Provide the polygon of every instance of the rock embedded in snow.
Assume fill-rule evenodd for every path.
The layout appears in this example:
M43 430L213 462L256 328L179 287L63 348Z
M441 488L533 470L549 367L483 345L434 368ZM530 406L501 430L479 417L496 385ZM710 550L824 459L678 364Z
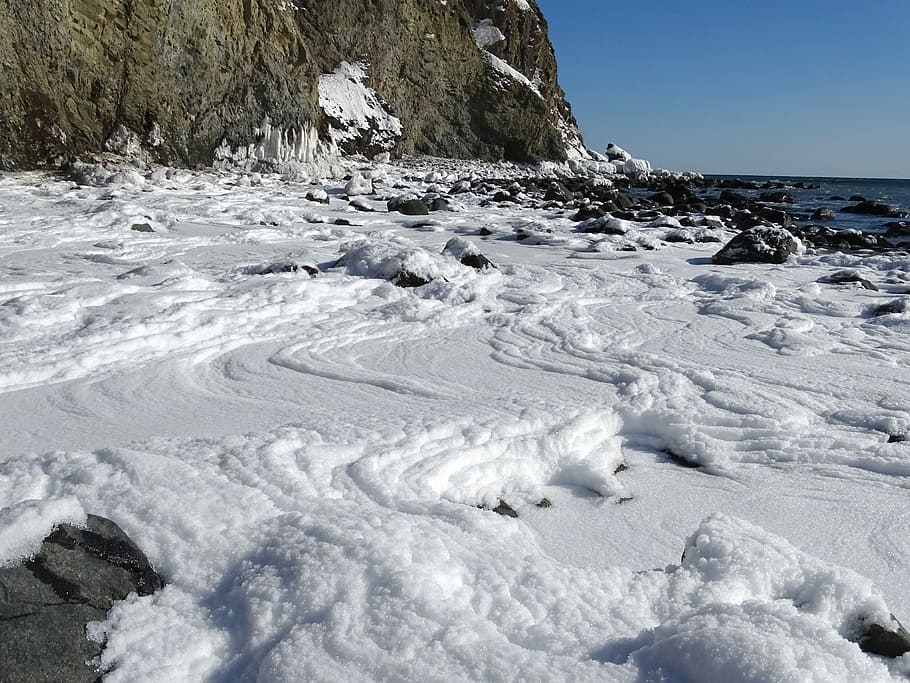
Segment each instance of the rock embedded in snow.
M482 254L476 245L461 237L454 237L447 242L442 253L450 255L459 260L464 265L479 270L485 270L489 268L496 268L495 264Z
M858 271L850 269L841 270L819 279L819 282L834 284L859 284L865 289L877 292L879 288L869 280L861 276Z
M307 192L305 196L306 200L323 204L330 204L329 194L322 188L317 188Z
M547 201L555 201L563 203L567 203L574 200L574 194L562 183L554 180L549 186L545 194L544 199Z
M799 244L796 238L786 229L770 226L758 226L746 230L733 238L716 254L712 258L713 263L720 265L727 265L746 262L756 262L778 264L786 262L790 256L798 250Z
M429 215L430 211L428 206L420 199L412 195L403 195L392 199L387 202L387 208L389 212L397 212L406 215L412 216Z
M861 649L867 653L889 658L896 658L910 652L910 634L892 613L886 626L873 622L865 624L862 632L859 636L857 642Z
M609 143L606 149L607 159L610 161L617 161L624 162L632 158L628 152L617 145L613 143Z
M0 672L4 681L97 681L100 674L87 663L100 654L102 645L86 639L86 624L103 618L116 600L122 600L132 593L150 595L162 588L162 580L152 568L144 554L114 522L89 514L84 529L63 523L47 537L34 557L16 566L0 568Z

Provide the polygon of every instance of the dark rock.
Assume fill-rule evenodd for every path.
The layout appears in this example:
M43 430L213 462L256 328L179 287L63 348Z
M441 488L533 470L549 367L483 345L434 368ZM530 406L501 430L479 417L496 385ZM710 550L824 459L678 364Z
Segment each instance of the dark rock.
M89 514L86 530L63 524L44 540L39 553L32 559L18 566L0 568L0 675L3 681L64 681L68 682L97 681L100 676L87 662L100 655L101 645L86 640L85 628L88 622L102 620L115 601L121 600L134 592L141 596L149 595L162 588L162 582L142 552L114 522Z
M759 197L759 201L773 203L793 203L794 199L791 194L783 190L778 190L776 191L762 192Z
M565 203L573 201L574 195L563 183L554 181L549 186L544 197L545 201L555 201Z
M151 225L144 223L139 223L131 225L131 230L133 231L145 233L153 233L155 232Z
M500 500L497 506L491 509L492 511L502 516L513 518L518 518L518 513L508 504L504 501Z
M406 288L414 288L422 286L432 281L421 276L406 270L402 270L399 274L392 279L393 284L399 287Z
M758 215L762 218L775 224L788 229L792 223L792 218L789 214L782 210L770 207L761 207L758 211Z
M485 227L481 227L478 231L477 235L482 236L490 236L494 234L492 231Z
M829 200L834 201L847 201L844 197L836 195L830 197ZM864 201L861 199L857 201ZM858 200L853 200L856 201Z
M823 207L815 210L811 216L811 220L830 221L836 220L836 214L832 208Z
M437 197L432 200L429 206L430 211L433 212L441 211L446 212L450 212L454 210L449 200L443 197Z
M906 299L897 299L874 307L869 310L869 315L873 317L894 314L903 314L906 310Z
M649 200L659 205L664 206L671 206L675 204L675 201L673 196L667 192L659 192L649 196Z
M910 222L906 221L895 221L884 224L887 229L886 236L891 237L901 237L910 236Z
M844 207L840 210L843 212L857 214L889 217L898 218L906 217L910 214L907 212L883 203L870 201L864 201L856 205Z
M350 220L342 218L337 218L334 222L333 221L334 225L343 226L352 226L353 224Z
M810 224L796 229L797 234L810 246L818 248L828 248L842 250L890 250L895 248L884 236L863 233L855 229L839 230L825 226Z
M888 443L902 443L908 441L908 436L905 434L889 434Z
M319 275L319 270L314 266L293 261L280 261L282 262L269 263L250 266L243 271L249 275L262 275L303 272L313 277Z
M862 651L871 654L889 658L895 658L900 657L910 651L910 635L892 613L888 629L877 623L863 623L863 628L856 641Z
M323 204L330 204L330 199L327 193L324 190L320 189L318 190L309 190L305 196L306 200Z
M856 194L849 196L849 201L856 202L867 202L868 200L862 196L857 194Z
M464 265L478 270L482 270L490 268L497 268L488 258L481 254L467 254L460 259L460 262Z
M818 281L833 284L845 284L858 283L864 288L873 291L878 291L878 287L868 280L864 278L855 270L843 270L824 277Z
M771 221L757 214L755 214L749 211L738 211L733 217L733 222L737 229L744 230L759 226L771 226Z
M387 202L387 207L390 212L397 212L406 215L416 216L423 215L429 215L429 208L421 199L406 197L401 197L395 198Z
M625 210L629 209L635 205L634 199L624 192L616 192L612 200L620 210Z
M729 189L725 189L721 193L719 198L722 203L725 203L737 208L747 208L751 202L748 197Z
M785 229L771 226L761 226L748 229L737 235L712 258L714 264L726 265L743 262L783 263L798 249L798 243L792 234Z
M552 507L553 503L547 498L543 498L534 505L537 507L543 509L547 509Z
M493 202L502 203L517 203L517 199L510 193L504 190L499 190L491 198Z
M572 217L572 221L579 222L586 221L595 218L599 218L606 215L606 211L599 207L594 205L587 205L580 208L578 212Z

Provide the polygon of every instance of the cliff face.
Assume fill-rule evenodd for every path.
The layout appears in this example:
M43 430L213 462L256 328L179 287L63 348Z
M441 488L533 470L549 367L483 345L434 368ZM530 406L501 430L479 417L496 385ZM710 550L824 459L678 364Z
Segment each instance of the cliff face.
M543 15L532 0L214 0L32 0L0 3L0 155L20 166L40 165L61 154L85 154L110 149L132 151L142 146L158 161L202 165L224 156L307 160L325 151L410 153L522 160L560 159L584 149L557 78L556 62ZM498 32L479 40L478 25Z

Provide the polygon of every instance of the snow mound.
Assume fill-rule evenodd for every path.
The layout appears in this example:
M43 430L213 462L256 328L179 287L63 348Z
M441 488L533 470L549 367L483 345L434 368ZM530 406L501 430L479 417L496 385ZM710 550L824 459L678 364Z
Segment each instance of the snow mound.
M78 500L71 496L42 500L27 500L0 510L0 567L14 565L35 555L40 549L43 539L51 533L56 526L63 524L83 525L86 520L86 514Z
M705 683L725 683L729 681L892 681L888 667L882 661L864 654L856 643L866 623L890 625L893 618L879 593L860 575L822 562L793 547L789 542L744 521L724 515L715 515L704 521L688 540L680 568L670 574L668 589L668 617L658 626L639 635L632 656L645 680L695 680Z

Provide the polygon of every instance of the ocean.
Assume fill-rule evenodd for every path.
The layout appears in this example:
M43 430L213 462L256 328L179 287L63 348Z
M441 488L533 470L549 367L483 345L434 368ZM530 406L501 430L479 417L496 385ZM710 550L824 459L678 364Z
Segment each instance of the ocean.
M910 212L910 179L882 179L779 176L737 175L709 175L708 177L719 179L737 179L759 183L784 183L794 199L794 204L780 205L803 224L811 222L808 218L815 209L825 207L833 208L837 213L837 221L824 223L835 228L851 228L873 233L886 232L885 224L900 219L858 215L839 211L844 207L854 205L857 201L849 201L851 196L860 196L868 200L882 202ZM743 193L750 195L760 193L752 191ZM809 189L801 189L798 184Z

